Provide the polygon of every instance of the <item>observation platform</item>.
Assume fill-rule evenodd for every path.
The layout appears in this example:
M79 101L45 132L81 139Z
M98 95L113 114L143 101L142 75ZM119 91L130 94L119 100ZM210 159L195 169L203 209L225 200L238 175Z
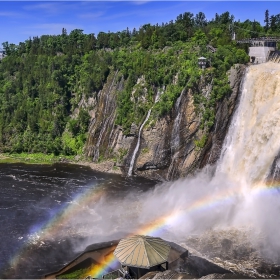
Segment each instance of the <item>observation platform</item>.
M257 38L248 38L240 40L235 41L240 44L250 44L249 51L250 61L253 63L262 63L266 62L270 60L271 54L276 52L277 48L277 42L280 42L280 37L261 37Z

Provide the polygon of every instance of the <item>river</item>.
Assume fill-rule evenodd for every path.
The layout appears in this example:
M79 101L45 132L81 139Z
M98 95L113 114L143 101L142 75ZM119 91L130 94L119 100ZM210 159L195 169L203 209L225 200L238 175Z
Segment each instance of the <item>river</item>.
M118 204L130 193L133 187L134 194L143 193L152 188L157 183L141 178L126 178L121 176L96 172L87 167L83 166L65 164L45 165L0 164L0 220L1 224L0 239L0 278L39 278L46 273L58 269L73 258L88 245L95 242L105 241L124 235L123 231L130 231L129 222L124 223L124 229L114 228L114 221L109 219L116 219L108 206L108 214L102 207L97 207L98 204L106 205L105 201L110 200L111 205ZM102 220L106 220L108 230L100 229ZM132 201L137 200L137 195L128 197ZM97 213L99 208L101 212Z

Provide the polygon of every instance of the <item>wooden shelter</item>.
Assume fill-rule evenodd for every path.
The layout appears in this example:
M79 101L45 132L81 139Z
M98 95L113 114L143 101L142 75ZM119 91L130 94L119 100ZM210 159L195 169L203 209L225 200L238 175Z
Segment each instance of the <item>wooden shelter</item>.
M140 235L136 235L131 237L123 239L122 238L114 252L115 257L120 261L122 265L129 273L133 278L139 278L144 275L148 272L153 271L163 271L168 269L168 261L167 261L170 251L171 246L164 241L160 238Z
M206 68L207 60L205 57L199 57L198 60L198 64L201 69L205 69Z

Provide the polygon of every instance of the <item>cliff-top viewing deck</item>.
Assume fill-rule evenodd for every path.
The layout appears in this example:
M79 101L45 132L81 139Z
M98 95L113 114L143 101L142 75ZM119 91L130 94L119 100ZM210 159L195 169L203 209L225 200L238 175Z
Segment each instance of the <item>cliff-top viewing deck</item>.
M237 43L248 43L253 44L257 42L278 42L280 41L280 37L259 37L257 38L247 38L239 40L236 40Z
M278 51L276 54L277 48L277 42L280 42L280 37L274 37L276 36L272 37L265 37L251 38L247 38L240 40L235 41L238 43L245 43L250 44L249 51L250 61L253 63L263 63L269 60L271 60L272 55L275 62L277 61L276 57L278 57Z

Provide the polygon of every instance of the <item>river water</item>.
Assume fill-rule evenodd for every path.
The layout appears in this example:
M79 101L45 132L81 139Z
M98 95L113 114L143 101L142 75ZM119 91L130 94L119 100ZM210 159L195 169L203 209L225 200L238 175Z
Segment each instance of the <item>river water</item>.
M121 229L114 228L114 223L109 219L116 219L111 208L106 212L102 207L98 207L98 203L104 205L107 200L112 204L121 204L122 199L134 190L133 194L144 193L157 183L141 178L125 178L121 176L96 172L87 167L67 164L44 165L0 164L0 221L1 225L0 236L0 278L39 278L46 273L56 270L72 259L89 244L96 242L106 241L123 235L130 228L125 226ZM104 219L108 227L107 232L101 224ZM132 201L138 200L136 195L128 197ZM102 231L98 230L102 226ZM101 212L97 213L99 208Z

